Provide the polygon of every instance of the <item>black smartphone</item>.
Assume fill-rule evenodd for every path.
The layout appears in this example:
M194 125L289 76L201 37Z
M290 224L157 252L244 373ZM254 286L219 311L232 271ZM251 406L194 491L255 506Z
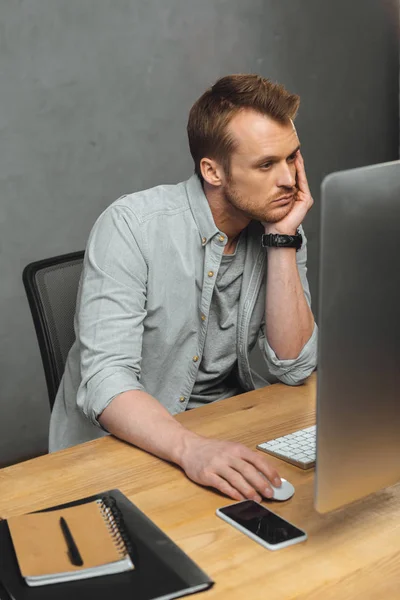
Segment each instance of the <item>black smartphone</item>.
M221 518L258 543L271 550L276 550L307 540L307 534L303 531L255 501L249 500L245 500L216 510L216 514Z

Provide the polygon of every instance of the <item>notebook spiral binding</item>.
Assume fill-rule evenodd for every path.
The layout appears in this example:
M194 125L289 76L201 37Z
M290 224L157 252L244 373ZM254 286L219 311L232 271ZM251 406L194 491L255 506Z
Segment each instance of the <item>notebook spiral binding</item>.
M101 511L121 557L124 558L128 555L132 557L133 551L133 547L124 522L123 516L115 500L112 496L103 496L98 502Z

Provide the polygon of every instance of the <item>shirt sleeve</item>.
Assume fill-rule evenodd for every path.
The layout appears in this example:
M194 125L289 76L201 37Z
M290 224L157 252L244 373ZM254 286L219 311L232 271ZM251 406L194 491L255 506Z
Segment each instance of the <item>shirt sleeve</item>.
M293 359L280 360L268 343L265 334L265 323L263 322L261 328L258 342L263 356L267 364L269 373L277 378L284 383L290 385L300 385L315 370L317 363L318 328L315 322L312 334L302 349L297 358ZM307 302L311 308L311 298L307 276L307 239L301 226L300 231L303 237L302 247L297 253L296 257L299 274Z
M99 426L98 417L116 396L128 390L143 390L140 380L143 324L146 313L145 304L146 300L147 266L144 256L140 230L134 214L125 206L111 206L99 218L92 230L85 253L83 270L78 297L75 327L80 351L81 382L77 394L77 404L86 417L94 424Z

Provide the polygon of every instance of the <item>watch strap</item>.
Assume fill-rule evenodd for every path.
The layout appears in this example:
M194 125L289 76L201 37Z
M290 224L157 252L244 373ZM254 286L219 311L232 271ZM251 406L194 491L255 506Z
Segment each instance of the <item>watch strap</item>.
M301 247L303 239L301 234L299 230L297 230L296 234L292 235L276 234L263 234L261 242L263 247L288 248L295 248L297 252Z

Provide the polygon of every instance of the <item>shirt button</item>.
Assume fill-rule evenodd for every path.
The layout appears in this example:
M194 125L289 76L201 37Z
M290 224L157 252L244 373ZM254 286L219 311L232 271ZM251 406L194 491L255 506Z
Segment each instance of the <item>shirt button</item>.
M210 278L213 277L214 273L213 271L209 271L208 274L208 275Z
M193 356L192 360L194 361L192 362L197 362L199 360L199 356L198 355L194 355L196 356Z
M206 320L206 316L203 314L201 314L201 320L204 321Z
M219 239L220 242L223 242L225 239L226 238L222 235L220 235L218 239Z
M206 237L202 237L202 244L206 244L207 240L207 238Z
M184 396L180 396L179 399L179 400L182 404L185 400L185 397Z

